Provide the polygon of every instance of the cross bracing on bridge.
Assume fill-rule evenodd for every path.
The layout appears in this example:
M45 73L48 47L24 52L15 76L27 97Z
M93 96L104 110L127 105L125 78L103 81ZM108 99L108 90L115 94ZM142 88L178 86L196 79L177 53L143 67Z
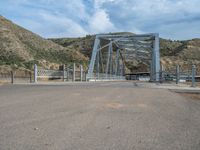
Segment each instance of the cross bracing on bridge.
M120 34L116 35L108 34L97 34L95 40L94 45L87 76L87 80L95 79L99 80L104 79L102 80L120 79L124 79L124 77L126 62L128 61L141 59L144 64L150 64L150 70L151 78L150 76L151 81L159 81L160 64L159 41L159 35L155 33L149 34L142 34L138 35L134 34Z

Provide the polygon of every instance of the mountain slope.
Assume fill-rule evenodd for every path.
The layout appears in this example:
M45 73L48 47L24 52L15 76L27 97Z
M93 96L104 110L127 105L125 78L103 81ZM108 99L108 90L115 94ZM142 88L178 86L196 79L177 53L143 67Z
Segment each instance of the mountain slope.
M1 16L0 17L0 65L14 65L18 67L21 67L30 68L35 62L44 67L51 67L51 65L58 66L59 64L63 64L71 62L74 62L87 61L87 58L82 54L75 49L68 47L67 48L57 44L49 40L45 39L15 24Z
M31 69L35 63L44 68L58 68L59 65L63 64L67 64L73 62L80 62L86 65L91 55L95 36L88 35L82 38L67 38L49 39L45 39L15 24L1 16L0 17L0 69L2 66L13 67L19 67ZM180 64L183 69L187 70L191 70L191 65L193 64L200 65L200 39L196 39L185 41L175 41L163 39L160 39L161 63L166 69L174 68L175 64ZM141 60L140 62L134 62L133 64L129 65L129 69L133 71L142 71L146 69L144 65Z
M161 63L166 69L171 70L174 65L178 64L181 66L182 70L191 70L191 65L194 64L197 66L197 73L200 74L200 52L200 39L191 39L193 40L181 41L177 41L161 40Z

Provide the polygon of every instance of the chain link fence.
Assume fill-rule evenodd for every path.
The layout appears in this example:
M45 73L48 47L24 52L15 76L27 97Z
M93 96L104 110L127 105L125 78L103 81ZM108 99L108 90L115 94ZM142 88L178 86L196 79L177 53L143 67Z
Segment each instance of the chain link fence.
M78 65L74 64L73 65L67 66L63 65L59 70L50 70L41 68L37 68L37 66L35 66L34 72L34 82L45 81L58 81L62 82L73 81L73 82L78 81L86 81L86 71L84 70L83 69L82 65Z
M82 65L78 64L73 64L75 65L66 66L64 65L57 70L47 69L42 68L37 66L38 65L34 65L34 70L30 71L26 70L21 70L17 69L10 71L8 71L0 72L0 83L23 83L42 82L53 82L51 81L58 82L65 82L69 81L73 82L78 81L86 81L86 75L87 71L83 69Z
M83 81L87 81L87 71L83 69L82 65L78 65L74 64L70 66L66 66L64 64L60 69L56 70L50 70L41 68L37 68L36 64L35 67L34 71L24 70L14 69L16 70L10 71L0 72L0 83L21 83L42 82L48 82L52 81L59 82L68 82ZM178 65L176 66L171 67L171 69L167 69L160 71L160 82L163 83L173 83L173 82L177 84L181 83L192 84L192 86L199 85L200 81L200 75L199 68L193 65L190 67L192 68L187 70ZM91 80L95 81L100 80L126 80L124 79L131 80L150 81L150 73L145 73L129 74L125 76L119 76L106 74L102 74L98 73L100 74L94 74L92 79Z

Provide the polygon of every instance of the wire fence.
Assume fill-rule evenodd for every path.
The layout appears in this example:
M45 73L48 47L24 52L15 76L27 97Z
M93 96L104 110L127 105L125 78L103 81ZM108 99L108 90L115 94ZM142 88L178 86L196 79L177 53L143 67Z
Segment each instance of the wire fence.
M82 65L75 65L75 64L72 66L67 66L67 67L64 65L58 69L53 70L41 68L42 67L38 68L35 64L34 70L30 71L24 70L14 69L16 70L0 72L0 83L23 83L42 82L49 82L53 81L57 82L61 82L74 81L72 82L79 81L86 81L86 75L87 71L83 69Z
M38 69L37 74L37 81L86 81L86 71L83 70L81 74L81 72L82 71L70 69L68 68L64 70L51 70L41 69L42 68Z
M193 78L193 75L196 82L200 82L200 75L198 74L196 66L191 66L191 69L187 69L187 70L183 68L182 67L177 65L177 66L172 67L173 69L164 70L160 72L160 80L163 82L179 82L177 83L182 82L192 82ZM193 74L194 72L194 76ZM196 68L193 68L194 67Z
M34 82L45 81L61 81L65 82L70 81L76 82L74 81L86 81L86 75L87 71L82 68L84 67L80 64L76 64L74 63L73 65L69 65L69 66L64 65L59 67L59 70L50 70L41 68L37 68L37 65L34 66Z
M100 73L93 73L92 76L88 77L87 74L87 70L83 69L82 65L77 65L76 67L75 63L73 66L68 66L66 67L65 65L61 68L57 70L52 70L41 68L37 68L37 65L34 66L36 67L33 71L25 70L16 70L0 73L0 83L28 83L46 81L64 82L73 81L73 82L78 81L88 81L88 79L91 81L120 80L135 80L146 81L150 81L152 76L156 76L157 75L152 75L149 73L145 73L129 74L125 76L120 76L108 74ZM190 83L194 84L194 82L200 82L200 75L198 71L197 73L197 67L189 69L187 70L179 66L174 66L169 69L163 70L158 73L160 74L159 81L162 83L167 83L174 82L178 84L179 83Z
M33 72L25 70L15 70L11 71L6 71L2 73L0 73L0 82L3 83L29 83L33 82Z
M157 80L161 83L174 83L178 84L180 83L191 84L192 86L199 85L200 85L200 74L199 67L194 65L191 65L191 69L185 69L185 68L178 65L176 66L171 66L171 68L169 69L161 70L160 72L156 72L155 74L151 74L150 72L138 72L125 74L127 80L131 80L148 81L153 81L155 80L157 75L159 75L159 80Z

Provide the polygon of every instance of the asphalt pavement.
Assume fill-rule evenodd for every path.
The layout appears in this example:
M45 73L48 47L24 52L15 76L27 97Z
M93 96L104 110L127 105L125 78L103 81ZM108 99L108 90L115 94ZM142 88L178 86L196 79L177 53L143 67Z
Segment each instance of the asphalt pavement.
M187 98L167 89L157 88L146 88L131 82L107 82L103 83L96 83L43 85L0 85L0 150L200 150L200 101Z

